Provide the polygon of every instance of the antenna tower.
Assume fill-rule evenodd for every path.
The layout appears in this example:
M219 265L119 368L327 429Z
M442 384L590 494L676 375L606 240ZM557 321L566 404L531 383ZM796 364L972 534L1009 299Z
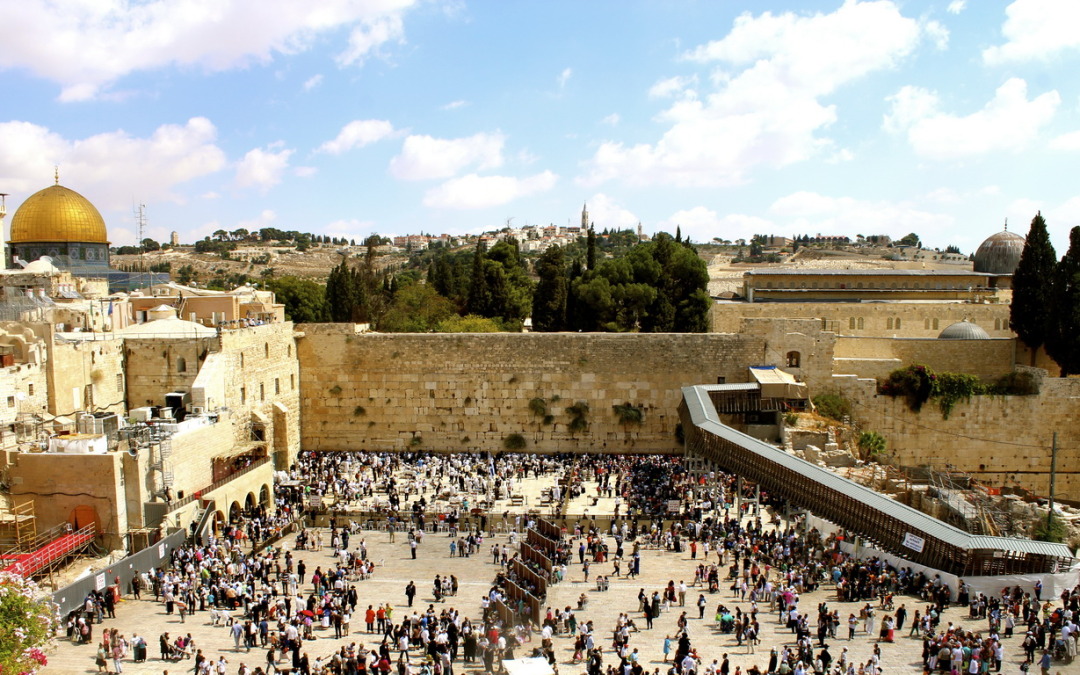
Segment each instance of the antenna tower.
M145 263L143 260L143 255L145 252L145 246L143 245L144 237L144 232L146 224L145 209L145 204L139 204L133 209L137 231L137 244L139 248L140 262L140 268L145 272Z

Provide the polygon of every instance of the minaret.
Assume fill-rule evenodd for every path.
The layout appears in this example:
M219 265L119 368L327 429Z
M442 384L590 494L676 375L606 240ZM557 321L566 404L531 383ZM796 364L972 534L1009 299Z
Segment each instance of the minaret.
M582 232L589 230L589 220L587 207L587 203L583 203L583 208L581 218L581 228Z

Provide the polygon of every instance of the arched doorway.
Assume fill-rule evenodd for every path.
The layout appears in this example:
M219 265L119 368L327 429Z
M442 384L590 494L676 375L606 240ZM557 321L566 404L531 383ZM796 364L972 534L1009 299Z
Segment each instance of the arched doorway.
M213 517L213 530L215 537L220 537L223 532L225 523L225 516L223 512L219 510L215 510Z
M254 511L256 504L255 497L254 493L250 492L246 495L245 504L245 512L250 514Z
M259 504L268 510L271 506L271 494L269 486L265 484L260 488Z
M240 503L236 501L233 501L229 511L229 523L235 523L239 522L242 518L242 511Z

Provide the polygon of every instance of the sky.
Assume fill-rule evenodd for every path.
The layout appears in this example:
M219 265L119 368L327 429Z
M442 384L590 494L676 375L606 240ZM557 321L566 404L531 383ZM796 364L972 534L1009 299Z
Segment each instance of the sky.
M0 49L0 180L10 216L28 195L51 184L57 166L61 183L90 199L103 213L114 245L136 242L135 204L145 204L146 236L165 242L174 229L187 244L218 231L270 227L361 239L369 234L476 233L513 225L578 225L584 202L597 229L636 227L682 233L698 242L756 234L917 235L931 248L952 244L969 253L1005 223L1022 234L1041 209L1060 256L1080 215L1080 0L724 0L319 0L2 0L4 33Z

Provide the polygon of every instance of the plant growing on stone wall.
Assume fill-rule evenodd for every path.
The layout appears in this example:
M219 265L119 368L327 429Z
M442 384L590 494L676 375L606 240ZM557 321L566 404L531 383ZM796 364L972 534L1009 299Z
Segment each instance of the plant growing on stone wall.
M799 421L799 417L797 413L792 412L788 412L784 414L783 419L785 426L790 427L796 427Z
M642 406L636 406L630 403L614 404L612 407L621 424L626 425L634 424L639 425L643 422L644 416L644 410Z
M587 430L589 425L588 420L589 407L586 401L578 401L565 409L566 413L571 415L571 420L568 426L569 431L573 434Z
M948 419L954 406L959 401L970 401L970 397L985 393L986 389L977 376L966 374L945 372L938 375L934 378L932 395L938 399L938 405L944 419Z
M363 406L357 405L353 412L354 416L362 416L366 414L366 410Z
M911 412L918 412L933 393L935 375L928 367L921 365L912 365L907 367L895 370L879 385L878 390L880 394L895 397L904 397Z
M417 434L413 436L410 440L409 445L413 447L417 447L422 445L423 441L422 436Z
M818 414L839 421L843 421L845 417L849 417L851 412L850 402L842 396L832 393L820 394L812 398L812 402Z
M544 398L536 397L529 401L528 406L533 415L540 417L544 417L548 415L548 407L547 402Z
M526 447L527 442L524 436L518 433L514 433L506 436L503 441L504 448L509 451L518 451L522 450Z
M1064 521L1057 514L1053 514L1050 518L1038 517L1033 524L1032 531L1032 539L1039 541L1062 543L1068 533L1068 529Z
M96 384L100 384L104 378L104 372L100 369L93 369L90 374L91 381Z
M342 393L342 389L338 384L329 389L329 393L334 396L338 396Z

